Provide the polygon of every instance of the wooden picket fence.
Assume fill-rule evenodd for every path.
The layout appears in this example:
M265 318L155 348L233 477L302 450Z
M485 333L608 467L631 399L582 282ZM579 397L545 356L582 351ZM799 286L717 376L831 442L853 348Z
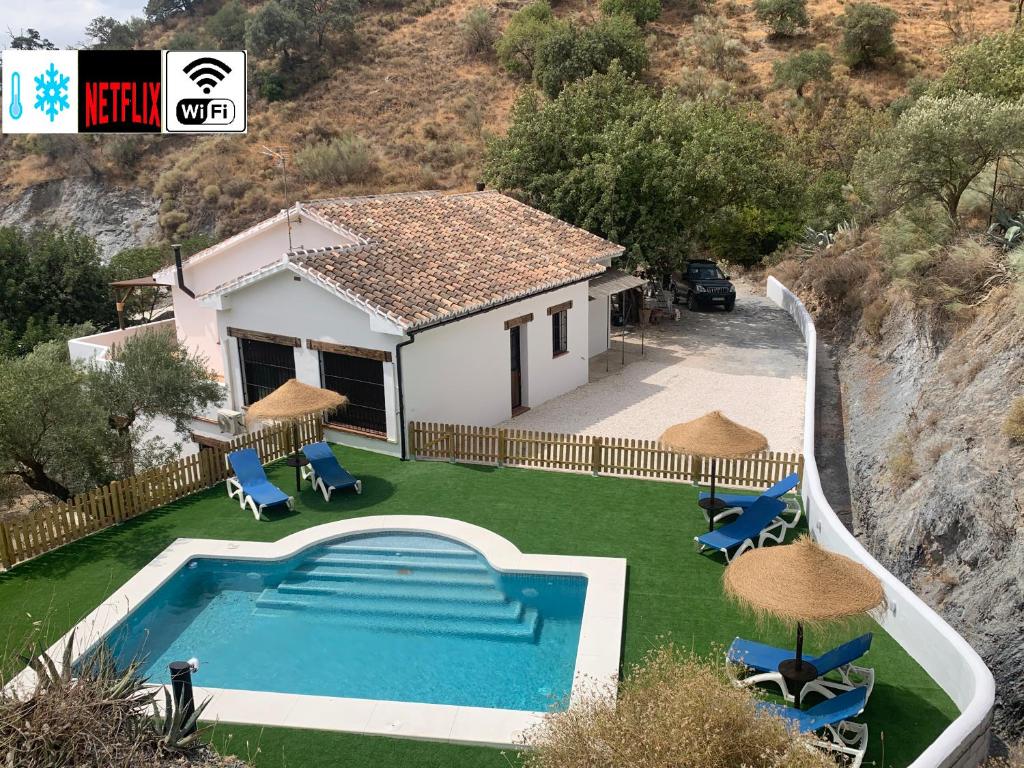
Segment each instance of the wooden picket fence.
M202 449L199 453L80 494L66 502L36 510L26 515L0 522L0 566L7 569L19 563L150 511L173 501L222 482L231 474L226 459L227 453L244 448L255 448L263 464L279 459L291 453L293 438L290 425L267 428L237 437L222 447ZM324 439L322 419L312 418L298 425L300 445Z
M655 441L448 424L413 422L409 426L411 455L418 459L549 469L605 475L704 484L710 482L712 465L710 458L679 453ZM802 475L803 457L798 453L766 451L747 458L717 460L717 484L730 487L757 489L764 488L796 471Z

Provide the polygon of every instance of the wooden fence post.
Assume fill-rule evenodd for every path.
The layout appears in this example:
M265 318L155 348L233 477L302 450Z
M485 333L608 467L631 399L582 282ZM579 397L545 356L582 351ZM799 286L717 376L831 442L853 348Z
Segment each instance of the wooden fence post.
M5 569L11 568L13 564L13 553L9 534L6 522L0 521L0 564Z
M594 476L598 476L601 472L603 467L603 441L601 437L593 437L591 442L592 446L592 452L591 471Z
M450 424L446 430L446 438L449 456L449 463L455 463L455 453L454 430Z
M497 462L498 467L504 466L507 460L507 430L503 429L498 429Z

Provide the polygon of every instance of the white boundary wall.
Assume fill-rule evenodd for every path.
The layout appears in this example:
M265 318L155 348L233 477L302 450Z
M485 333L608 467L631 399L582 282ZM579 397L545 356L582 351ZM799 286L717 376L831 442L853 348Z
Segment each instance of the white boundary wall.
M995 684L991 673L975 650L936 613L878 562L843 525L824 495L815 459L816 328L803 303L774 277L768 277L767 296L792 316L806 341L807 359L803 452L805 460L802 493L812 537L825 547L861 562L881 579L885 589L888 608L878 621L946 692L962 712L912 764L910 768L970 768L982 762L988 754Z

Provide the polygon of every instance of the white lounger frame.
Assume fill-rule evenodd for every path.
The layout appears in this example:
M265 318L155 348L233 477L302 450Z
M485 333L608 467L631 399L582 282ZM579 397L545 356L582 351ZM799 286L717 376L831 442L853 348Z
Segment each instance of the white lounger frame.
M847 757L850 761L843 763L851 768L859 768L862 764L866 751L868 739L868 724L842 720L839 724L826 726L823 730L823 736L814 740L814 744L820 748L829 752Z
M841 693L860 687L867 688L866 700L870 698L875 680L875 672L873 668L865 667L851 663L834 670L840 677L840 681L821 677L806 684L801 691L800 702L802 707L804 697L809 693L817 693L826 698L831 698ZM795 700L780 672L764 672L742 677L742 672L748 668L743 665L732 662L726 657L726 668L731 678L738 687L746 687L764 683L771 683L777 686L785 700L792 704Z
M801 519L803 514L801 505L797 497L791 495L787 495L779 499L787 505L784 511L779 515L779 519L784 521L788 529L792 529L798 524ZM740 515L744 510L740 507L729 507L714 515L713 519L715 524L717 524L730 517ZM709 521L709 512L701 507L706 522ZM783 517L782 515L792 513L790 518Z
M257 505L255 501L250 495L245 493L243 488L236 477L229 477L226 481L226 486L229 498L238 498L240 504L240 508L244 509L248 506L252 511L257 520L267 520L262 514L267 505ZM294 497L289 496L286 503L289 510L294 510Z
M319 489L326 501L330 501L332 491L338 489L334 486L330 486L325 483L322 477L317 475L311 463L302 467L301 472L302 478L310 481L314 490ZM354 487L356 493L361 495L362 489L362 480L356 480Z
M790 526L782 517L776 517L770 524L761 531L755 542L753 537L745 539L735 550L731 557L728 549L709 547L701 542L698 537L694 537L695 544L699 553L710 549L722 552L725 557L727 563L750 549L759 548L769 541L781 544Z

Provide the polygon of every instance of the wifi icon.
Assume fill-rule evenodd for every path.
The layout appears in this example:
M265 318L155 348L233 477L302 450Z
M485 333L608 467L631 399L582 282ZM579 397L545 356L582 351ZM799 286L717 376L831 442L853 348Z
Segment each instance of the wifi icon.
M215 58L209 57L203 57L194 60L183 68L184 73L198 86L202 88L203 94L209 94L213 87L219 84L232 70L227 64Z

